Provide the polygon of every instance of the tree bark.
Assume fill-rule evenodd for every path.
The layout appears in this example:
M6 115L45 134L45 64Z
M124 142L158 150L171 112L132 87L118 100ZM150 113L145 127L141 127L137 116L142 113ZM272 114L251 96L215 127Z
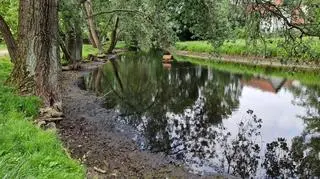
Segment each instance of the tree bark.
M61 96L59 82L59 77L61 73L61 69L59 61L58 34L58 0L34 0L36 7L39 6L38 13L39 14L35 13L35 21L36 25L34 38L35 40L35 56L37 60L36 67L35 79L36 83L36 95L43 97L43 102L48 106L53 106L57 102L61 102Z
M93 17L92 2L91 0L87 0L84 2L84 6L87 17L87 19L89 30L90 35L88 36L92 37L92 41L94 42L93 46L96 46L98 49L100 54L101 53L103 52L103 49L100 41L97 32Z
M89 27L88 31L89 31L88 37L90 42L93 47L94 48L98 48L96 43L95 42L93 38L92 33Z
M6 43L7 47L11 60L13 63L15 62L17 57L16 56L16 52L17 48L16 45L15 40L8 25L2 16L0 14L0 32L2 35Z
M107 53L112 53L112 52L116 46L117 42L117 32L119 24L119 17L116 17L115 25L113 30L111 34L111 42L109 47L107 51Z
M59 82L59 77L61 69L59 61L58 34L58 0L20 0L19 11L18 47L16 52L17 57L11 76L11 82L19 88L22 93L34 94L42 98L45 106L52 106L56 103L61 102L61 96Z
M34 41L32 36L36 33L34 33L33 20L33 8L34 2L31 0L20 0L19 5L18 34L17 45L17 49L16 51L17 57L15 61L14 66L8 81L10 84L18 88L22 94L35 94L35 82L34 78L36 62L36 59L34 55Z

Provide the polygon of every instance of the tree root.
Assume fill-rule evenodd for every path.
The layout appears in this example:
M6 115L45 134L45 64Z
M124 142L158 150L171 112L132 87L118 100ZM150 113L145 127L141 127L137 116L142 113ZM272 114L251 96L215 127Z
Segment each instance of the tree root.
M106 54L102 54L95 56L97 55L89 54L87 59L88 61L99 62L104 62L108 60L108 55Z
M64 66L62 67L62 71L76 71L82 69L82 67L80 63L76 63L68 66Z
M62 104L60 103L56 103L51 107L41 108L39 118L34 122L40 127L46 129L56 129L56 123L59 122L65 118L63 118L64 116L62 112Z

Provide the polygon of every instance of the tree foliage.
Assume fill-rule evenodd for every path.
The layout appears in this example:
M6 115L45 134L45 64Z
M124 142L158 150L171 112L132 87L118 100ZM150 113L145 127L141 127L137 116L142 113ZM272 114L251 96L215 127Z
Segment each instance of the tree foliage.
M280 36L285 40L279 41L275 41L280 48L284 48L286 52L282 57L294 57L298 59L306 56L311 59L318 59L317 53L312 50L308 41L301 41L302 37L311 36L320 38L320 0L285 0L281 1L267 0L195 0L191 1L187 0L163 0L159 1L155 0L124 0L114 1L92 0L94 18L100 40L107 45L112 36L112 32L116 32L115 41L122 40L126 42L127 46L137 47L141 49L158 48L168 48L177 38L177 33L180 38L183 34L188 37L182 37L186 39L204 39L210 41L216 49L226 41L241 38L247 39L248 45L255 46L256 42L266 43L265 39L271 36ZM62 0L59 7L60 11L60 23L63 31L66 32L66 28L76 25L74 28L81 30L85 37L89 35L85 23L87 18L84 14L80 4L85 1L74 0L70 1ZM17 20L16 22L18 2L17 0L2 0L0 6L0 11L5 17L13 31L16 32L17 26ZM115 30L117 19L119 24Z
M161 2L154 0L149 1L147 0L141 0L127 1L123 0L117 1L104 1L94 0L94 10L100 34L107 39L110 32L114 26L116 16L119 20L118 33L117 38L125 41L128 46L135 46L141 49L160 48L167 48L175 38L175 36L172 30L172 23L169 22L168 14L166 10L161 7Z
M0 15L3 16L6 21L11 28L12 31L15 36L16 36L17 32L18 22L18 0L1 0L0 3ZM1 33L0 35L1 37Z

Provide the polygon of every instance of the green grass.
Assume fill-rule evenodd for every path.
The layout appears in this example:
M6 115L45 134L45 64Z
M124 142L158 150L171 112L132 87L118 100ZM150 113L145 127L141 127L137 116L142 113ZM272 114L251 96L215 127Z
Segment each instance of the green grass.
M285 57L289 56L289 52L286 51L281 47L277 45L283 43L283 39L279 38L271 38L266 40L266 52L264 44L260 40L255 46L247 45L245 40L241 39L233 41L227 41L219 48L218 52L222 54L230 55L251 56L256 56L279 57ZM214 51L214 49L211 44L206 41L188 41L184 42L177 42L174 47L178 50L182 50L194 52L201 52L210 53ZM311 50L307 53L300 53L303 55L299 58L306 59L320 59L320 43L319 39L315 38L304 38L303 41L309 43Z
M84 44L83 47L83 58L85 59L87 58L89 54L93 54L94 55L98 54L98 50L97 48L93 48L91 44ZM119 41L116 46L116 49L122 49L126 48L126 45L124 41ZM104 46L104 49L108 49L109 45L107 42Z
M93 54L94 55L98 54L98 49L96 48L92 48L94 47L90 44L85 44L83 45L83 49L82 53L83 59L86 59L87 58L89 54Z
M178 56L174 58L178 61L190 62L196 64L213 68L221 71L225 71L238 74L245 74L249 75L258 74L262 74L270 76L274 76L281 77L293 80L298 80L302 83L308 85L320 85L320 73L317 71L294 71L286 68L274 67L266 67L251 65L241 64L237 64L229 62L224 62L216 60L209 60L199 59L188 57L184 57Z
M0 58L0 178L62 178L85 178L85 172L84 167L80 165L80 163L69 158L67 154L64 151L62 144L59 140L55 131L44 131L33 124L32 121L37 115L40 105L40 100L36 97L22 97L17 94L14 89L4 85L4 82L11 70L12 66L8 59Z
M251 48L247 46L245 40L243 40L239 39L239 40L232 41L228 41L226 42L220 47L219 52L223 54L232 55L246 55L263 54L264 46L260 43L259 42L255 49ZM187 41L185 42L177 42L176 45L176 49L179 50L184 50L194 52L205 52L209 53L214 51L214 49L211 44L206 41ZM271 56L275 56L279 53L279 48L277 48L276 43L272 43L268 42L267 49L270 54L271 52Z
M211 44L206 41L186 41L184 42L178 42L175 44L175 48L178 50L181 50L195 52L206 52L208 53L213 52L213 48Z
M116 49L125 49L126 47L126 45L124 41L118 41L116 47Z

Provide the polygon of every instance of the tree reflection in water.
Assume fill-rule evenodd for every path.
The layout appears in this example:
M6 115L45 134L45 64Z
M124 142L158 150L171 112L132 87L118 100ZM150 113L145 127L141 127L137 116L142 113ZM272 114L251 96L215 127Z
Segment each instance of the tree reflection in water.
M307 120L308 127L302 135L294 138L292 142L287 142L286 139L280 138L267 144L263 142L261 133L262 121L249 109L247 115L238 123L238 131L233 134L224 126L222 121L227 118L238 108L243 86L240 82L245 79L240 75L227 73L192 65L188 63L173 63L170 69L164 70L159 56L145 55L138 56L127 54L117 61L113 61L98 69L85 78L87 88L96 92L106 97L106 107L114 109L119 112L118 120L133 126L146 137L147 143L144 147L154 152L163 152L185 163L192 171L204 174L215 172L234 175L244 178L262 176L286 178L291 177L302 177L319 176L319 141L315 134L319 129L319 120ZM304 93L299 89L289 89L295 92L296 96L318 93L319 98L319 88L312 92ZM320 110L319 103L314 103L314 94L308 101L313 101L307 105Z
M226 163L227 169L227 173L232 173L233 175L240 176L243 178L247 178L256 174L260 158L259 154L261 149L260 144L261 146L261 134L260 130L262 126L262 119L258 119L256 115L255 115L251 109L246 112L251 116L246 120L241 122L237 125L239 125L238 134L233 138L232 138L230 142L226 142L222 147L224 158L222 158L223 164ZM226 135L229 137L231 135Z

